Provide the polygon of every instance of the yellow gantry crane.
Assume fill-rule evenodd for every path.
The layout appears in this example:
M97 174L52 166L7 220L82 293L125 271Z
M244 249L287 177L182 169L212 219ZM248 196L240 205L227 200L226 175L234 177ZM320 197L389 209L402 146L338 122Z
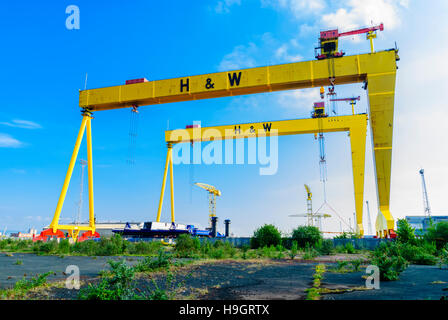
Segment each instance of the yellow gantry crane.
M349 132L351 148L355 203L355 207L358 217L358 224L359 232L363 234L362 216L364 189L365 154L367 121L368 119L366 114L357 114L359 115L317 118L288 120L238 124L210 127L198 127L165 131L165 140L168 146L167 159L167 163L172 163L172 153L173 145L180 143L191 143L205 141L214 141L232 139L237 139L304 134L314 134L320 132ZM163 196L165 188L167 176L167 166L165 166L165 172L163 180L157 220L160 221L160 210L163 204ZM171 183L173 187L173 172L171 171L170 175ZM171 193L171 203L174 204L174 193ZM174 206L171 206L172 217L174 217Z
M209 217L210 227L212 227L212 217L216 217L216 198L217 196L221 196L221 191L216 188L216 187L203 183L196 183L194 184L207 191L208 192L209 208Z
M334 54L336 47L325 45L325 41L335 42L340 35L337 31L321 36L321 53L316 60L297 62L284 64L160 80L148 81L142 78L122 85L79 91L79 105L82 110L83 118L53 219L48 229L43 231L40 235L64 237L62 230L66 230L74 237L82 230L86 231L85 236L96 236L93 203L93 174L91 128L92 112L124 108L136 108L142 106L267 92L356 83L362 82L368 93L369 113L368 117L371 125L379 212L377 219L377 235L381 237L393 236L394 220L389 210L395 84L398 56L398 49L374 52L372 47L371 53L348 56ZM83 227L72 225L59 225L59 218L82 138L86 125L87 129L89 191L89 227ZM357 222L359 230L362 234L362 203L359 199L363 192L364 154L361 162L353 153L353 136L360 134L356 139L365 140L365 132L351 132L353 171L363 176L354 175ZM275 123L288 129L278 129L281 134L313 133L321 132L315 118ZM325 130L345 131L352 129L346 125L350 120L343 121L341 117L330 117L323 120L327 126ZM166 180L167 166L172 163L171 146L169 142L164 180ZM364 118L360 123L367 120L367 115L354 115L352 119ZM368 39L372 41L374 30L369 28ZM172 219L174 219L174 204L172 200ZM303 121L304 126L297 126L297 121ZM174 198L172 182L171 198ZM338 124L334 128L330 124Z

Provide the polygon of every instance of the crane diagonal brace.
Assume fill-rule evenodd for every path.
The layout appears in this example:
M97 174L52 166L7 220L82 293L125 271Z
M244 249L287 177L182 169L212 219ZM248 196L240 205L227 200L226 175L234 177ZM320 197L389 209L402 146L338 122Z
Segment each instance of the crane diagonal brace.
M350 136L353 174L355 205L358 227L361 234L363 233L362 219L364 186L365 154L367 119L367 114L358 114L360 115L332 117L317 119L301 119L253 123L239 124L211 127L202 127L165 131L165 139L168 145L173 145L179 143L245 138L270 136L275 135L281 136L286 135L309 134L321 132L339 132L348 131Z

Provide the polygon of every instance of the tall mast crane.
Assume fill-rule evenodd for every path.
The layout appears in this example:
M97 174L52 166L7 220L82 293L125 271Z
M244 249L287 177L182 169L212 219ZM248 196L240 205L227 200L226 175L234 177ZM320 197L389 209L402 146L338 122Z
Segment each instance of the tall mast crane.
M329 30L320 32L319 47L316 47L315 50L320 49L320 54L315 53L315 57L319 60L329 58L337 57L341 57L346 54L342 51L338 51L338 41L340 37L355 35L360 34L366 34L366 39L370 41L371 51L373 54L374 50L373 39L376 38L376 30L384 31L384 25L380 23L380 25L372 27L368 27L350 31L341 33L336 29Z
M288 215L291 217L307 217L307 225L310 226L317 226L319 230L322 230L322 223L321 219L324 218L330 218L331 216L332 215L316 212L314 214L312 207L312 193L308 185L304 184L305 187L307 195L307 212L304 214L298 214Z
M350 103L352 108L352 115L356 114L355 113L354 106L356 105L356 101L360 101L360 96L357 97L341 98L330 99L331 102L345 101Z
M424 169L420 169L419 173L420 173L422 180L423 199L424 204L424 208L425 216L429 217L430 219L431 215L431 211L429 203L428 195L425 180L424 173Z
M209 206L209 210L210 228L212 221L212 217L216 217L216 198L217 196L221 196L221 191L216 188L216 187L203 183L195 183L197 186L207 191L208 191Z

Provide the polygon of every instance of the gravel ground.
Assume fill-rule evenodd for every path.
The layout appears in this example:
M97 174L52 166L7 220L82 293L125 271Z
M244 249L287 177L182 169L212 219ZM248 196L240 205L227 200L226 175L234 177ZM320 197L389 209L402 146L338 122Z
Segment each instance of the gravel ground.
M41 274L53 270L55 274L49 276L48 281L66 280L65 272L68 265L77 265L80 269L80 280L87 280L97 277L100 271L110 268L107 261L111 260L120 260L124 257L105 257L67 256L62 258L58 256L41 256L33 254L23 253L15 253L10 256L4 253L0 253L0 289L11 288L15 282L21 279L25 276L28 278L37 274ZM126 261L132 265L142 257L125 257ZM15 264L19 259L23 264Z
M400 276L399 281L381 281L379 290L356 291L348 292L341 294L333 294L323 295L323 300L434 300L438 300L443 296L448 296L448 269L441 269L436 266L430 266L410 265ZM334 273L326 273L322 283L322 287L332 288L357 287L361 287L365 286L365 280L361 277L366 274L362 272L340 274Z
M311 287L316 263L325 263L328 269L335 265L333 261L361 258L354 255L337 255L339 256L320 257L313 261L287 260L226 260L198 262L180 268L176 271L174 284L178 289L177 299L220 300L294 300L306 298L305 289ZM400 276L399 281L381 281L379 290L349 290L365 287L364 272L336 273L326 272L320 287L332 289L346 289L344 293L322 294L322 300L337 300L341 299L360 300L411 300L438 299L448 295L448 269L440 269L436 266L421 266L411 265ZM107 261L123 259L123 257L88 257L82 256L61 258L57 256L39 256L32 254L15 254L11 257L0 253L0 288L10 287L25 274L29 276L51 270L56 274L49 277L49 281L63 281L66 277L63 273L68 265L79 265L84 285L94 282L100 271L108 268ZM66 289L63 285L32 293L31 297L37 299L76 299L78 291ZM149 275L142 275L137 278L138 288L145 292L154 287L153 279L161 289L166 287L166 277L162 272ZM130 265L135 263L142 257L124 257ZM22 261L22 265L14 264L18 259Z

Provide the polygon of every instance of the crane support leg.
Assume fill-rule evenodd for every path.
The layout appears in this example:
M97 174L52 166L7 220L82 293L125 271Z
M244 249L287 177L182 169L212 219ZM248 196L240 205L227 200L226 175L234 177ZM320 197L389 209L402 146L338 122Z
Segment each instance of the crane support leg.
M377 232L378 236L384 237L389 236L394 236L394 220L389 210L390 198L391 166L392 154L392 143L395 87L396 71L391 72L374 74L368 75L368 94L370 110L369 110L372 135L373 154L374 158L379 211L376 222Z
M56 236L59 238L66 238L61 230L67 230L70 236L75 240L81 230L86 231L82 236L84 240L91 237L99 237L99 234L95 230L94 206L93 199L93 166L91 128L91 120L92 116L90 112L84 111L83 117L69 165L58 201L54 216L48 229L41 232L40 236L37 237L33 240L45 240L49 236ZM60 216L67 192L82 140L85 131L87 131L87 142L88 164L89 203L89 226L69 225L59 225Z
M91 123L91 119L90 117L87 121L87 127L86 131L87 137L87 145L88 167L88 182L89 204L89 226L95 230L94 203L93 180L93 165L92 144Z
M156 220L158 222L160 222L161 213L163 204L167 176L168 172L168 167L170 170L170 181L171 203L171 222L175 223L174 208L174 184L172 156L172 144L168 142L168 150L166 159L164 172L161 191L158 210Z
M366 125L359 124L355 125L350 128L350 139L351 145L352 165L353 175L354 191L357 231L361 236L364 234L363 223L363 207L364 185L365 158L366 138Z
M80 129L77 137L75 145L68 168L63 185L59 198L54 216L49 228L53 229L53 232L56 232L58 226L60 215L64 202L73 171L82 140L84 133L87 121L89 120L88 116L83 116Z

